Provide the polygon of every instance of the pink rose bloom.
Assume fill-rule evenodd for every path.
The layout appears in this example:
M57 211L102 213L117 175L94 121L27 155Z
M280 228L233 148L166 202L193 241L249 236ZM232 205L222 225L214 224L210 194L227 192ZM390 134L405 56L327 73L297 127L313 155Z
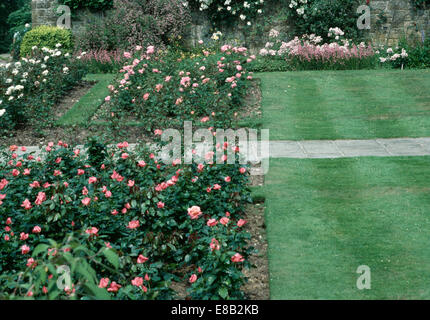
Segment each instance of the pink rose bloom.
M191 218L192 220L197 219L199 218L202 213L200 207L198 206L191 206L193 207L186 209L188 210L188 214Z
M90 185L91 184L96 183L97 182L97 178L95 177L90 177L88 181Z
M138 164L139 167L145 167L146 165L145 161L139 161Z
M109 292L117 292L122 286L118 284L114 281L113 281L110 286L107 290Z
M163 87L163 85L161 84L157 84L156 87L156 91L159 92Z
M225 217L224 217L220 219L220 223L224 225L227 225L229 222L230 221L229 218Z
M84 206L88 206L90 204L91 200L92 199L87 197L85 198L81 201Z
M134 220L130 221L127 228L132 229L138 228L140 226L140 222L137 220Z
M218 250L220 249L220 246L218 241L217 241L214 237L211 241L210 245L211 251Z
M95 227L92 227L88 229L84 232L90 235L97 235L97 234L99 230L99 229Z
M26 266L29 267L33 268L33 269L37 266L37 262L32 258L29 258L27 261L27 262Z
M148 100L149 96L149 93L145 93L143 96L143 98L145 101Z
M125 58L129 59L130 57L131 59L131 53L127 52L123 52L125 53L123 54Z
M31 202L27 199L25 199L22 204L21 207L22 207L26 210L30 210L32 207Z
M24 240L28 239L29 236L30 235L23 232L21 232L20 235L20 240Z
M122 153L121 158L125 160L126 159L130 156L129 155L128 153Z
M193 274L189 279L189 283L194 283L197 279L197 275L195 274Z
M162 135L163 131L159 129L156 129L154 132L155 135Z
M215 219L209 219L207 223L207 226L212 227L216 226L218 223L219 222Z
M105 197L108 198L110 198L112 195L111 191L106 191L105 193Z
M231 178L228 176L224 178L225 182L231 182Z
M36 234L41 232L41 227L39 226L35 226L32 231L32 233L35 233Z
M29 253L30 249L27 245L23 245L21 248L21 252L23 255Z
M140 254L137 259L137 263L140 264L144 263L150 259L146 257L141 254Z
M243 262L244 260L244 258L238 253L236 253L233 257L232 255L231 261L236 263Z
M110 280L108 279L110 278L102 278L101 277L100 282L98 287L101 288L106 288L108 285Z
M135 277L131 282L134 286L141 287L143 284L143 278L141 277Z
M164 208L165 204L163 202L159 201L157 204L157 207L161 209Z
M237 222L237 226L240 227L241 227L247 223L247 221L242 219L241 219Z
M105 102L108 102L112 99L110 98L112 97L108 96L106 97L105 98Z
M149 55L154 53L155 51L155 47L153 46L148 46L147 49L146 53Z
M127 185L129 186L127 187L133 187L135 185L135 181L131 180L129 180Z
M246 173L246 168L243 167L239 169L239 172L242 174Z
M41 205L45 200L46 202L46 194L43 192L39 192L35 202L36 205Z

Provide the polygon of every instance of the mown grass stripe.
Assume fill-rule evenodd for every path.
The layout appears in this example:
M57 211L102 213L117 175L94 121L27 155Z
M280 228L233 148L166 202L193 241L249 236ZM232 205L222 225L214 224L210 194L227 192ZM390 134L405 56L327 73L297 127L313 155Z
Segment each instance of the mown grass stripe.
M112 81L115 75L111 74L89 74L85 79L89 81L97 81L97 83L69 110L58 120L56 124L60 126L65 126L82 125L89 124L90 119L101 105L104 101L105 97L109 95L109 91L107 87Z
M430 96L429 92L430 70L364 70L358 71L317 71L274 73L264 73L256 75L262 79L263 97L262 102L264 127L271 129L271 140L309 140L332 139L358 139L416 137L430 136Z
M430 189L430 157L401 157L397 158L370 158L323 160L294 160L280 159L272 160L265 188L267 199L266 219L269 245L269 261L271 280L271 298L276 299L430 299L430 289L426 280L430 275L430 248L427 244L430 225L430 202L428 196ZM356 268L363 263L372 269L372 289L361 291L356 288Z

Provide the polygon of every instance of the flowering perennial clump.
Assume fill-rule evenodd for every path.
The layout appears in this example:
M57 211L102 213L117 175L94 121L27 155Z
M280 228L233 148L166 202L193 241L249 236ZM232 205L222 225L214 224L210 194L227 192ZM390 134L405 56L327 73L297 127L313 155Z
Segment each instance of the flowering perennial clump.
M350 40L344 38L344 32L339 28L329 28L328 37L333 39L328 43L324 43L323 37L314 34L297 37L287 42L279 40L279 32L275 30L270 31L269 36L270 40L260 51L261 56L275 57L283 59L294 69L316 69L359 68L364 65L374 62L375 52L371 44L367 45L363 42L357 45Z

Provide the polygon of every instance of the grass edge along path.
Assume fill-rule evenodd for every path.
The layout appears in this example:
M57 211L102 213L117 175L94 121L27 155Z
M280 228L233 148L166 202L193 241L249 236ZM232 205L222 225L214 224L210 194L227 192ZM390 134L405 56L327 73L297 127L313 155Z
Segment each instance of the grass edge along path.
M266 197L266 215L271 299L430 299L430 251L428 231L430 227L430 157L369 158L303 160L291 159L272 159L264 188ZM371 290L358 290L356 286L358 275L356 271L359 265L368 265L371 270Z
M85 77L85 80L92 81L96 81L96 84L82 97L74 104L72 108L67 111L57 122L56 124L60 126L64 126L83 125L88 124L90 119L98 109L104 102L105 97L109 95L108 85L111 83L115 76L114 74L90 74Z

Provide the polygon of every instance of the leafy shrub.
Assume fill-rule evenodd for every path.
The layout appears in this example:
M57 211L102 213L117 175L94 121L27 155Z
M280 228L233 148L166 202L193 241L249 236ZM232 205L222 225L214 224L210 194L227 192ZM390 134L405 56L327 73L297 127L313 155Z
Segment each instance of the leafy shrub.
M404 46L409 56L408 55L407 68L430 68L430 38L428 38L422 43L409 44L405 43Z
M145 147L139 146L132 151L126 142L108 148L95 139L87 145L88 153L61 142L48 144L40 158L31 154L17 155L18 146L12 146L0 156L0 270L0 298L20 299L26 296L30 298L90 299L95 298L130 299L173 299L176 293L171 289L172 282L191 283L189 295L196 299L243 299L243 294L239 289L244 280L241 268L250 266L247 258L252 251L247 244L249 236L242 228L245 221L241 219L245 203L250 201L246 170L238 164L221 165L207 163L184 165L176 161L167 164L157 161L155 156ZM63 289L55 286L58 276L57 267L69 267L72 284ZM209 285L203 291L203 283Z
M191 20L189 12L180 1L172 0L114 0L114 9L106 13L106 18L88 26L86 30L77 40L77 45L79 49L87 51L100 49L110 51L114 51L119 49L128 50L138 45L145 46L149 44L166 45L173 41L181 38Z
M223 45L220 50L210 52L206 49L202 49L202 54L193 58L179 58L166 52L155 52L155 48L151 45L145 52L139 47L134 56L128 52L123 53L128 59L126 65L119 71L122 73L114 85L110 86L111 96L107 97L109 110L106 116L112 121L123 121L131 116L135 119L143 120L148 131L164 126L171 127L181 127L185 119L213 127L232 127L235 120L235 114L243 105L243 99L252 76L246 71L246 64L251 62L255 57L249 57L246 48Z
M20 55L20 48L23 38L27 32L31 30L30 22L32 22L30 1L25 1L19 9L15 11L10 14L7 20L10 29L9 33L13 38L13 42L11 46L11 53L14 59L19 59Z
M8 52L11 44L14 33L20 30L15 30L15 28L21 29L25 24L31 22L31 16L29 4L30 4L30 0L4 0L0 2L0 53ZM12 19L8 17L12 15Z
M424 9L429 7L430 5L430 0L412 0L412 1L416 8L420 9Z
M21 58L17 63L9 63L4 67L0 67L0 136L7 133L11 134L16 127L23 126L29 123L39 129L48 124L51 118L50 110L53 105L85 75L85 68L77 59L73 59L69 53L64 54L60 49L51 50L46 48L41 49L33 48L32 54L32 58Z
M73 50L74 46L72 34L69 30L51 26L39 26L26 33L22 41L21 48L21 56L24 57L31 55L33 46L41 48L45 47L49 49L55 49L57 44L61 44L63 50L67 52L71 52Z
M60 0L59 3L69 6L73 12L74 11L80 9L88 9L98 11L103 11L112 8L113 4L113 0Z
M295 28L294 35L297 36L304 34L313 34L322 36L324 40L328 40L327 35L331 27L337 27L345 31L353 41L361 40L363 35L362 31L358 29L356 24L359 16L356 12L357 8L361 4L360 1L354 0L350 1L338 0L329 1L325 0L286 0L285 7L287 11L287 16L291 18Z
M226 1L224 0L193 0L184 2L188 4L193 8L202 11L206 11L213 24L216 26L227 23L234 24L241 22L249 26L252 25L254 19L263 13L264 0L251 1L231 0Z

